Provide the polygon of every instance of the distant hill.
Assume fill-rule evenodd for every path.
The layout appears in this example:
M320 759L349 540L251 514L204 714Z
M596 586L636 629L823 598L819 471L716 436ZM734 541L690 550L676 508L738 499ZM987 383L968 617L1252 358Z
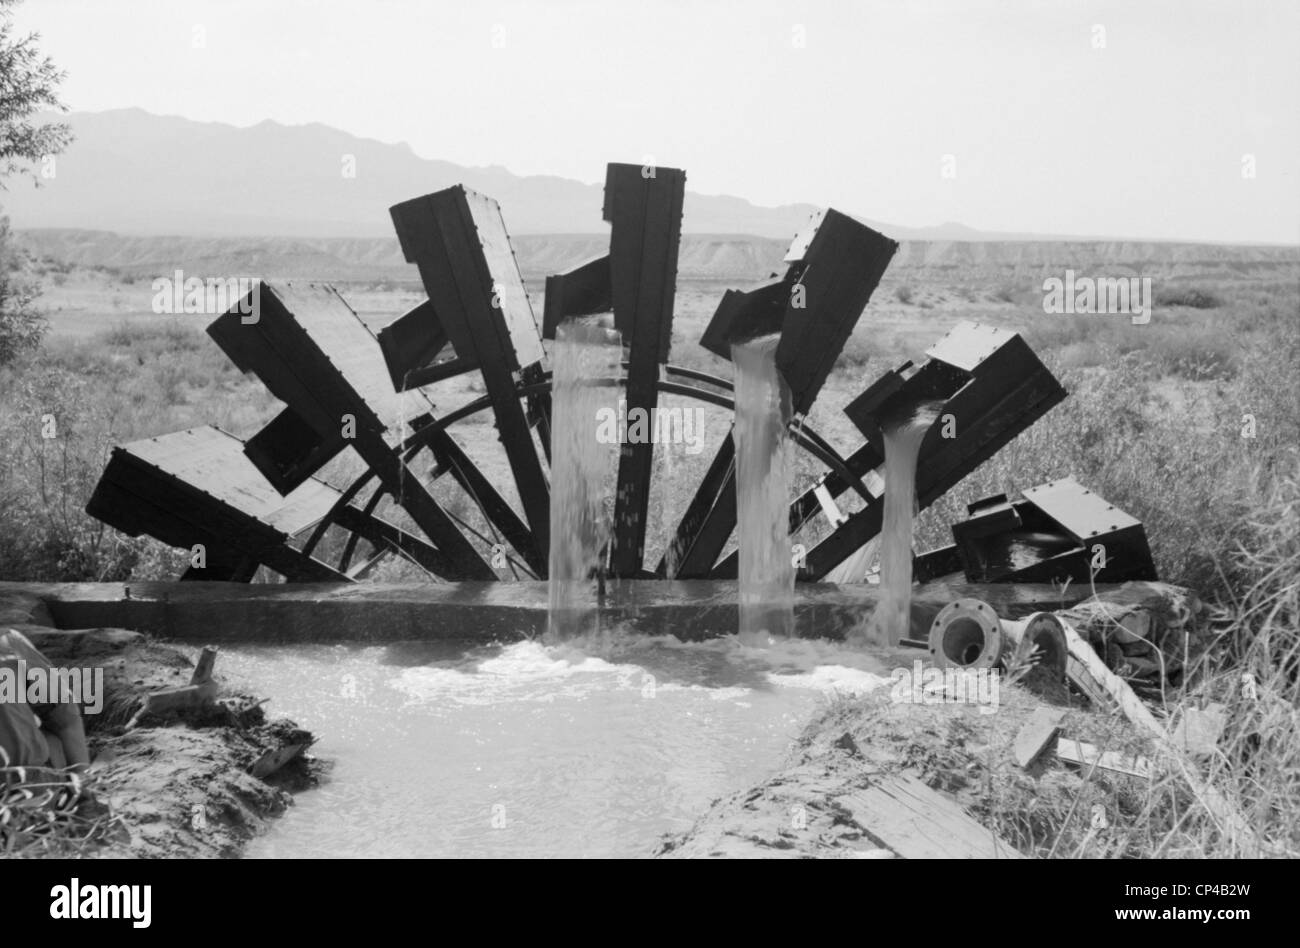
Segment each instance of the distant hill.
M419 281L415 268L404 260L396 238L264 238L131 236L102 231L45 229L16 231L17 243L35 257L85 267L101 267L143 278L170 274L176 267L198 276L241 275L351 282ZM780 266L788 241L759 237L685 235L679 255L680 272L684 278L744 279ZM608 235L518 235L511 238L522 272L534 278L566 270L580 262L608 251Z
M138 236L78 229L38 229L17 232L17 241L34 257L84 267L102 267L149 280L181 268L190 276L208 277L247 276L308 279L338 282L419 282L414 267L404 261L395 238L180 237ZM1124 267L1141 275L1166 278L1277 277L1300 275L1300 248L1140 242L1069 241L1014 242L904 241L890 268L891 277L920 271L952 281L979 281L1062 272L1069 267L1082 272ZM744 235L685 235L678 255L681 279L756 282L781 269L788 240ZM608 237L602 234L520 235L512 240L523 275L535 280L607 251Z
M136 108L96 112L79 112L58 118L71 124L77 138L65 154L58 157L55 177L37 189L16 178L0 196L0 205L16 228L90 228L127 234L276 237L388 237L393 233L386 208L400 201L460 183L498 199L512 235L605 233L601 217L602 187L553 176L518 176L499 166L467 167L416 155L407 143L385 144L319 124L287 126L269 120L247 128L152 114ZM807 220L814 207L803 203L763 208L738 197L702 195L687 191L683 231L698 234L742 234L789 240ZM982 233L958 224L910 228L859 218L898 240L1044 239L1039 235ZM345 155L355 161L355 177L343 177ZM847 214L862 209L839 207Z

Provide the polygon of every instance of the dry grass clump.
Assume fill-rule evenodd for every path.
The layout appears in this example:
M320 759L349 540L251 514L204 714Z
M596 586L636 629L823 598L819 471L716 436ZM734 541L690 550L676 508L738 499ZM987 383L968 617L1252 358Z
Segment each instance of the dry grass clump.
M0 856L11 858L75 858L93 854L101 844L121 829L118 822L94 794L94 778L72 772L33 767L2 766L4 753L0 752Z

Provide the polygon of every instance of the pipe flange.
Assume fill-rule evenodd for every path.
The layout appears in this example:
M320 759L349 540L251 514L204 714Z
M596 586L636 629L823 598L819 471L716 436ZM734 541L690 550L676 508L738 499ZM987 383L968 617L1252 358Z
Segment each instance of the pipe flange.
M1066 677L1068 653L1068 646L1064 624L1058 615L1050 612L1038 612L1028 618L1022 637L1021 649L1026 657L1037 647L1038 652L1036 666L1048 670L1053 680L1064 681Z
M964 598L950 603L939 612L931 626L929 637L929 651L936 667L992 668L1000 661L1004 646L1004 638L998 616L988 604L975 598Z

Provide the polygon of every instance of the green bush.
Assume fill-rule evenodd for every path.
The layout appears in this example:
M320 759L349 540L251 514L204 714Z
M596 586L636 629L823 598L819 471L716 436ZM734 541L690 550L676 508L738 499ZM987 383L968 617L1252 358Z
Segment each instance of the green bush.
M161 562L174 559L169 551L144 538L127 538L86 514L84 508L108 458L114 427L107 402L96 396L88 380L62 369L27 365L19 372L8 371L0 379L0 395L5 409L0 418L0 441L7 449L0 457L0 510L4 519L0 535L0 576L15 581L111 581L131 578L139 571L162 573Z
M114 445L210 422L244 433L259 426L276 410L274 400L257 386L250 385L197 327L177 320L161 326L118 325L88 340L54 339L0 371L0 441L7 449L0 457L0 579L34 581L119 581L175 578L184 568L184 556L146 537L129 539L83 512Z
M23 354L39 347L48 327L46 321L35 305L38 294L36 285L26 277L23 258L13 247L7 218L0 217L0 366L10 363Z
M1257 548L1259 540L1252 518L1265 499L1285 452L1300 442L1300 401L1294 393L1295 367L1300 359L1300 322L1279 312L1279 319L1267 324L1235 376L1212 389L1188 377L1166 377L1152 366L1163 358L1143 349L1107 359L1105 369L1064 367L1055 353L1045 358L1071 395L921 515L918 547L925 549L952 542L949 524L964 517L966 503L994 493L1009 493L1069 474L1144 522L1162 579L1195 588L1206 597L1229 602L1251 578L1242 574L1232 552ZM1242 438L1247 414L1254 420L1254 438Z
M1213 293L1193 287L1160 287L1155 292L1155 304L1159 306L1178 306L1196 309L1210 309L1217 308L1223 305L1222 299Z

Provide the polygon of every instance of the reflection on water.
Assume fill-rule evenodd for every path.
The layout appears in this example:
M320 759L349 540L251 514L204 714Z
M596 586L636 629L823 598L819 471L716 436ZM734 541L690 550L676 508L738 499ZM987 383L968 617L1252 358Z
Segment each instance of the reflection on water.
M690 644L615 631L551 646L534 641L486 648L424 642L390 646L244 646L223 652L225 674L259 694L272 696L271 713L292 718L322 738L313 752L336 762L322 788L298 795L295 806L249 849L251 857L642 856L652 852L661 834L686 830L714 799L760 780L775 770L792 740L832 692L864 693L886 680L877 660L833 643L790 640L762 649L744 646L734 637Z

